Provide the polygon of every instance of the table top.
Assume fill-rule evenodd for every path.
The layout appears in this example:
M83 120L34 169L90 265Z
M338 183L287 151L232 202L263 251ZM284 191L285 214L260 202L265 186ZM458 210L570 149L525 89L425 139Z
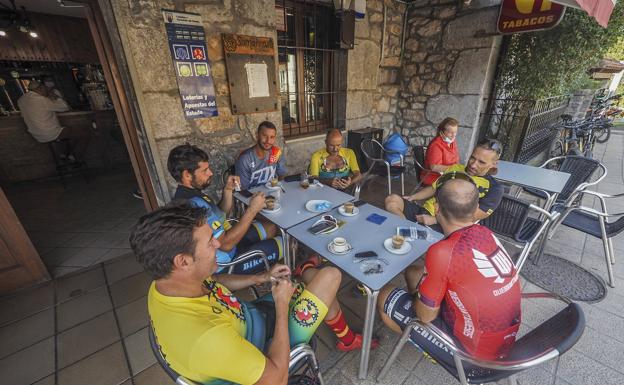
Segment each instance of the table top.
M348 274L373 290L379 290L409 265L422 256L433 243L441 239L443 235L421 225L404 219L369 204L365 204L359 207L359 213L355 216L347 217L340 214L336 208L329 213L339 220L343 220L347 223L333 233L314 235L307 230L315 223L316 219L308 220L288 230L289 234L328 260ZM414 227L428 231L429 240L419 240L411 242L412 250L403 255L396 255L386 250L383 244L384 240L395 235L398 226L407 227ZM365 275L361 268L361 263L354 263L354 254L364 251L374 251L380 257L388 261L389 266L382 262L384 273L374 274ZM335 255L328 250L327 245L336 237L345 237L354 249L343 255ZM366 217L374 213L388 218L380 225L367 221Z
M570 176L568 173L532 166L500 160L498 163L498 173L493 176L497 179L519 185L536 188L553 193L561 193Z
M250 193L261 191L268 195L276 197L281 207L280 210L274 213L267 213L261 211L262 215L282 229L287 229L302 222L321 214L322 213L308 211L305 207L306 203L311 200L326 200L330 202L332 209L337 207L347 202L354 200L353 196L320 183L311 185L307 189L301 188L299 181L291 182L280 181L285 191L283 193L281 189L270 189L264 186L260 186L250 189ZM250 198L242 197L239 193L235 193L236 198L245 204L249 204Z

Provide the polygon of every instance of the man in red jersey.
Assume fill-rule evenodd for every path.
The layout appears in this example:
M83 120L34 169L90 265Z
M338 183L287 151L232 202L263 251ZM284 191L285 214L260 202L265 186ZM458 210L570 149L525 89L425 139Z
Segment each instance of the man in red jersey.
M425 257L424 266L412 265L405 272L407 288L403 289L387 286L382 289L379 295L378 307L384 323L393 330L399 332L416 316L423 322L431 322L455 337L455 341L465 350L479 358L493 360L504 357L513 345L520 323L520 292L519 277L512 261L500 242L488 228L473 223L473 216L478 207L478 189L466 174L457 173L447 177L443 176L438 180L436 218L443 229L445 238L430 247ZM411 333L411 340L424 350L439 358L453 362L450 352L441 341L437 341L423 329L418 328Z

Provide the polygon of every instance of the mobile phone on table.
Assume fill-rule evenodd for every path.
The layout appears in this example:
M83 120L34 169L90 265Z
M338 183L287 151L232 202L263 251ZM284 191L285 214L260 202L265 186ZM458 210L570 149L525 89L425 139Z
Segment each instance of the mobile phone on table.
M428 232L424 230L419 229L415 227L397 227L397 234L402 236L411 240L427 240L428 238Z
M244 189L246 190L242 190L238 193L242 196L246 198L249 198L253 196L253 192L252 194L249 190Z
M323 221L317 224L316 224L308 229L308 231L315 235L319 234L331 229L332 228L336 227L338 225L334 222L328 221Z

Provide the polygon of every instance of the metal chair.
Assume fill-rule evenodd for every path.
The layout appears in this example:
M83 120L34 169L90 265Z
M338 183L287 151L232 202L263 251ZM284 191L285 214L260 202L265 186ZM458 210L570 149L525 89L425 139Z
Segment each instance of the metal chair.
M521 253L515 262L515 266L518 272L521 270L529 255L531 250L540 237L550 225L559 215L558 213L551 213L539 207L508 195L504 195L498 208L489 216L481 221L480 224L484 225L494 232L522 249ZM529 216L532 211L539 214L537 219ZM542 250L545 242L540 243L540 251Z
M585 319L584 314L580 306L564 298L552 293L523 293L522 298L549 299L557 299L568 305L552 317L535 328L516 341L507 357L501 360L491 361L482 360L475 357L456 344L452 336L448 335L433 324L426 324L416 320L412 321L405 329L397 345L377 377L378 382L385 376L405 344L409 340L411 331L417 327L421 328L447 347L452 353L453 357L436 354L439 349L430 349L420 346L434 359L463 385L470 383L487 383L509 378L510 384L517 385L515 374L532 367L542 364L555 358L559 360L560 356L573 347L582 336L585 326Z
M556 162L562 161L558 171L569 173L571 175L560 194L554 199L548 192L538 189L526 187L518 191L518 195L523 190L528 193L543 199L546 201L543 209L550 210L553 204L566 202L570 196L576 192L597 184L606 177L607 173L606 167L596 160L580 156L567 155L569 156L561 156L552 158L543 163L539 168L544 168ZM595 181L589 182L590 178L598 168L602 173Z
M362 152L366 158L370 166L363 176L361 184L363 186L373 175L386 176L388 184L388 195L392 195L392 176L400 176L401 184L401 195L405 195L404 186L404 173L405 169L404 162L404 158L401 153L392 151L385 150L381 143L374 139L368 139L362 141L360 145ZM386 154L397 154L400 158L400 162L399 166L394 166L385 160L384 155Z
M422 186L422 181L420 177L421 172L424 171L430 173L441 175L442 173L431 170L424 167L426 154L427 150L427 146L415 145L412 148L412 154L414 166L415 171L416 179L418 183L411 192L413 193Z
M324 384L317 360L313 348L307 344L299 344L292 348L290 352L289 365L289 376L299 371L306 366L318 380L320 385ZM168 363L162 353L151 324L148 329L149 340L151 349L158 363L172 380L179 385L202 385L194 381L190 380L176 372Z
M587 207L571 205L557 205L553 207L553 211L561 212L559 218L553 223L548 235L549 240L553 237L559 225L564 225L573 228L602 240L606 263L609 282L610 287L614 287L614 278L612 265L615 265L615 255L613 247L612 238L620 234L624 229L624 213L609 214L607 210L606 199L622 197L624 193L613 195L609 195L588 190L584 190L576 193L575 195L589 194L598 198L601 204L601 211ZM611 222L606 221L610 218L617 218Z

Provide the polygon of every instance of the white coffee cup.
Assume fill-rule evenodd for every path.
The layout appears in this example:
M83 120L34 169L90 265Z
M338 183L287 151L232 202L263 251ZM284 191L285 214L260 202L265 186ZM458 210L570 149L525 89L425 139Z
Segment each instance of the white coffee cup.
M350 245L348 244L346 239L342 237L335 237L332 242L334 251L339 253L344 252L350 249Z

